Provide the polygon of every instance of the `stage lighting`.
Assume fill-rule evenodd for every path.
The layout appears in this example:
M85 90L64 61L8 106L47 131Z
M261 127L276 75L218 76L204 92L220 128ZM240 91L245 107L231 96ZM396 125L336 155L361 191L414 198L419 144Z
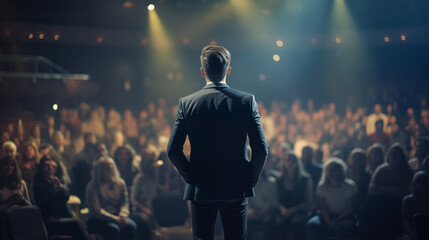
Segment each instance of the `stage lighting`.
M335 40L337 44L340 44L341 42L341 38L337 37Z
M52 108L54 111L58 110L58 105L57 104L53 104Z
M148 6L148 10L151 11L153 11L155 9L155 5L153 4L149 4Z
M384 39L384 40L387 44L390 40L388 36L385 36Z
M104 37L100 36L98 37L97 38L97 43L101 44L103 42L103 38Z
M39 34L39 39L44 39L44 34L42 33Z
M126 1L123 3L123 7L126 8L133 8L134 7L134 3L130 1Z
M28 36L29 39L33 39L34 36L31 32Z
M54 40L59 40L60 37L59 34L55 34L54 36Z
M401 36L401 40L404 41L406 40L406 37L403 33Z
M278 47L283 47L284 43L282 42L284 41L278 40L277 39L276 44Z
M278 62L280 60L280 56L278 54L274 54L273 56L273 60L276 62Z

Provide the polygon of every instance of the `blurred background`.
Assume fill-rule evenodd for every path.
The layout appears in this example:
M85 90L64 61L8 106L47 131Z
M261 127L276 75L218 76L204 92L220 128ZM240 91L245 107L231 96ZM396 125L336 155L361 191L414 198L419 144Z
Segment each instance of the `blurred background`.
M295 98L312 99L317 107L332 101L337 103L337 109L343 113L345 105L356 106L370 104L375 100L368 97L370 91L402 89L404 93L412 90L421 95L427 91L427 60L429 33L428 3L420 0L401 0L381 1L359 0L276 0L256 1L234 0L173 0L145 1L141 0L47 1L5 0L0 3L0 38L2 105L18 104L21 108L36 107L44 111L56 103L60 106L71 105L84 101L121 109L128 107L139 109L152 100L164 97L170 105L176 103L179 97L201 88L205 84L199 73L199 57L202 47L208 44L224 45L232 54L232 73L228 81L231 87L254 93L260 100L268 103L275 99L290 102ZM10 56L43 56L72 74L84 74L85 87L72 76L66 76L58 81L27 75L13 75L9 73L56 71L41 62L36 71L33 62L12 60ZM46 88L58 82L63 82L46 93L38 88ZM153 4L154 10L148 10L148 4Z

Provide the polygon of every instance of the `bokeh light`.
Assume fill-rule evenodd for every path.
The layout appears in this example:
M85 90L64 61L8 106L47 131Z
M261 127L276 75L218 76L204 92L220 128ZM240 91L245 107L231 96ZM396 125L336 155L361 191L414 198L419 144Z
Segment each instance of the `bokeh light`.
M280 56L278 54L274 54L273 56L273 60L276 62L278 62L280 60Z

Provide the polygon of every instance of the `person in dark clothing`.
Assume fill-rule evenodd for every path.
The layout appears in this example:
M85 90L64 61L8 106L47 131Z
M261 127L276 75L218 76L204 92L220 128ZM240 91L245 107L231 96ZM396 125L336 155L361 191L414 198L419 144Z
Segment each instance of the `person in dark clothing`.
M100 143L96 144L96 136L92 133L87 133L84 135L85 141L85 147L83 151L76 155L73 161L72 174L72 193L78 197L79 197L82 203L81 208L86 207L86 187L91 179L91 174L93 167L94 163L100 156L104 156L108 154L105 144Z
M277 224L276 239L298 239L305 234L305 223L307 222L309 215L309 210L311 205L313 194L313 190L311 178L307 173L303 171L302 165L296 155L291 152L289 152L281 156L282 164L282 173L277 182L277 191L279 206L279 213L277 220Z
M368 146L370 146L375 143L379 143L383 145L385 149L388 149L390 147L390 143L391 144L389 135L384 132L384 121L381 119L380 119L376 121L375 126L375 133L370 134L368 137L369 142Z
M114 160L118 168L119 172L121 176L124 180L130 193L131 186L132 186L134 178L138 173L138 168L134 165L133 160L134 162L135 151L132 147L131 145L126 144L123 146L121 146L117 148L114 154Z
M313 156L313 149L309 146L305 146L302 150L302 162L305 172L306 172L311 176L312 182L312 186L314 186L313 192L315 192L315 189L319 182L321 177L322 171L322 165L313 161L312 162Z
M347 177L355 182L357 186L358 190L356 210L358 213L359 208L363 201L366 197L368 193L369 184L371 179L371 175L366 169L367 160L366 151L360 148L356 148L351 151L349 156L348 161L349 168L347 173Z
M89 235L81 221L74 218L67 204L69 197L69 193L68 188L69 180L66 172L58 160L49 155L42 158L38 167L33 185L33 189L36 205L40 208L43 220L47 228L49 234L53 235L57 234L62 235L70 235L76 239L90 239Z

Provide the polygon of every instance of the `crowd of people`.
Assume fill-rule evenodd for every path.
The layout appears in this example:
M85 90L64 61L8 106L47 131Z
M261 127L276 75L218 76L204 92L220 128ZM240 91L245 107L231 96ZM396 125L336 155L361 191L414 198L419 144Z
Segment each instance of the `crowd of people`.
M309 100L305 109L301 105L301 100L296 100L288 107L285 102L273 101L269 108L262 103L258 105L270 153L256 191L256 197L249 199L249 239L304 239L323 239L328 236L337 239L394 239L405 236L411 239L417 239L413 218L415 213L429 213L429 159L429 111L424 100L418 109L410 107L401 113L396 104L374 105L373 113L368 113L365 107L347 108L342 116L338 115L334 102L315 110L313 101ZM75 108L61 108L57 115L51 115L31 126L31 131L25 131L23 122L11 123L1 136L0 185L0 214L4 213L8 208L34 204L39 207L49 234L71 235L76 239L90 239L90 234L99 234L105 239L153 239L157 234L158 225L152 203L157 197L182 195L184 184L165 154L177 106L168 106L162 97L157 103L151 103L139 113L126 108L122 114L114 109L105 110L102 106L90 106L84 103ZM88 208L89 212L85 223L73 216L67 203L70 195L74 195L81 199L81 208ZM189 144L185 144L184 152L189 156L191 151Z

